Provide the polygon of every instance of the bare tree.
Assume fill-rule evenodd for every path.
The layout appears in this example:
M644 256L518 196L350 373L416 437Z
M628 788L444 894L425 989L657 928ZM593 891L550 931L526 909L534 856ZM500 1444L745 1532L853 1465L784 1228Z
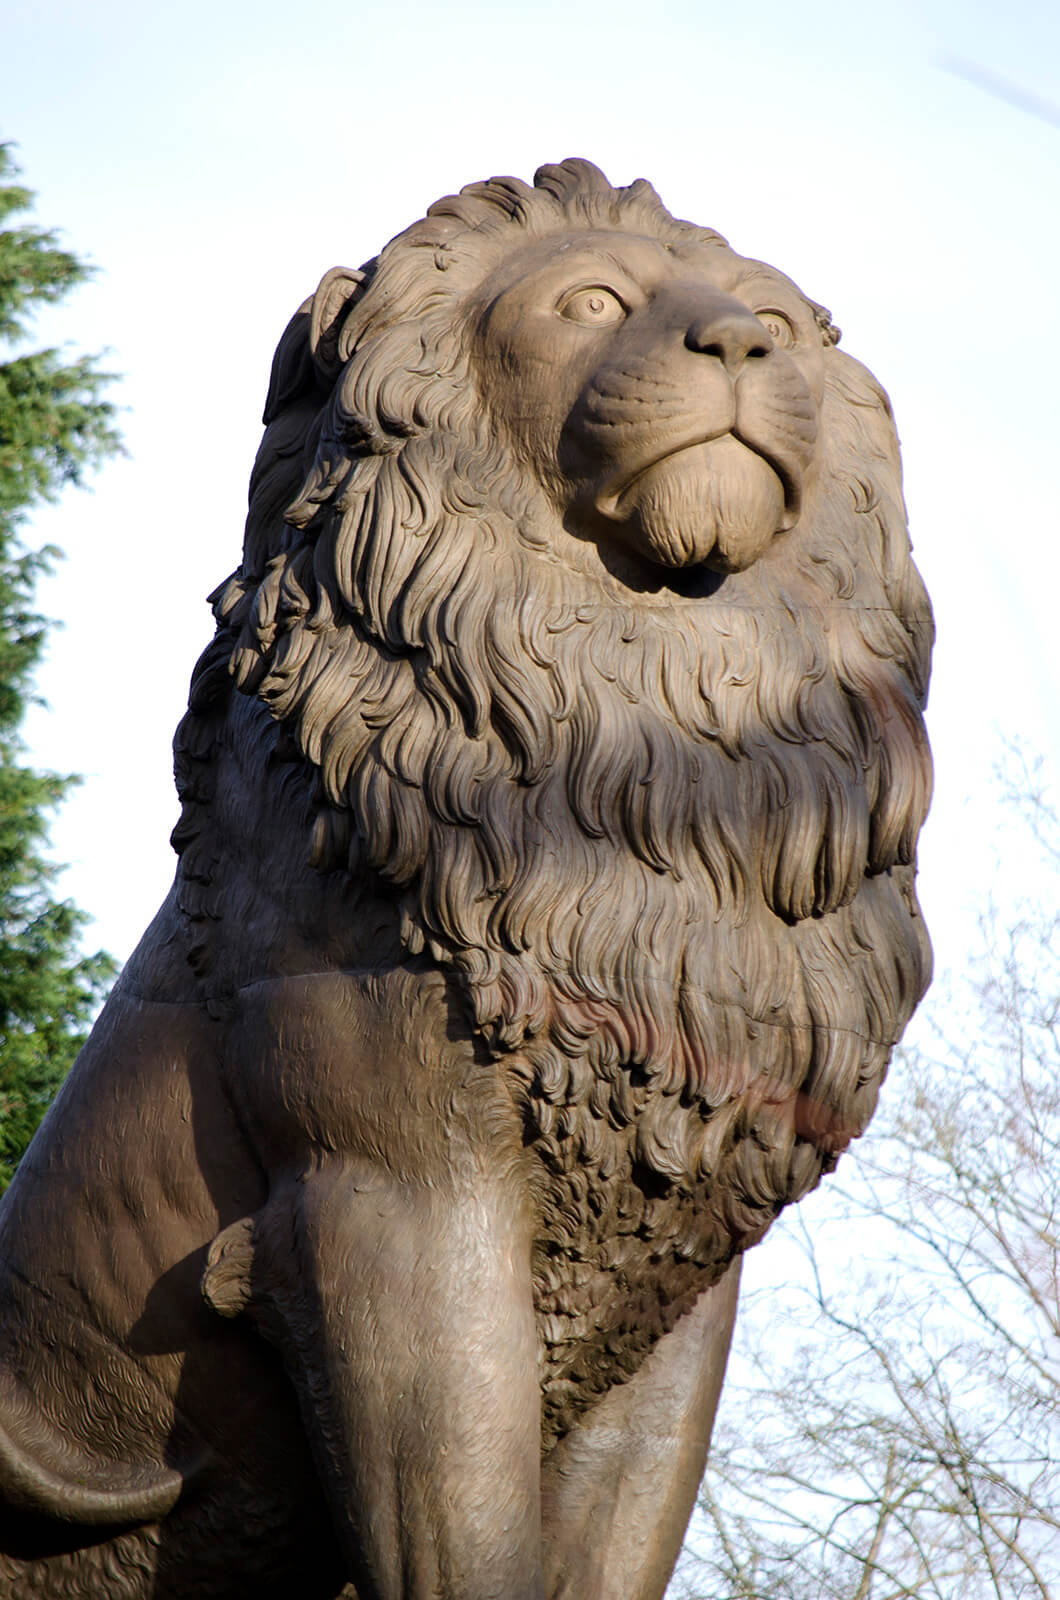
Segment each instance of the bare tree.
M970 980L935 1002L933 1033L897 1061L874 1132L812 1216L805 1207L785 1225L776 1251L789 1282L750 1297L709 1471L677 1591L711 1600L981 1600L1060 1600L1060 914L1060 820L1032 770L1009 782L1010 798L1040 861L1032 905L983 916L984 952Z

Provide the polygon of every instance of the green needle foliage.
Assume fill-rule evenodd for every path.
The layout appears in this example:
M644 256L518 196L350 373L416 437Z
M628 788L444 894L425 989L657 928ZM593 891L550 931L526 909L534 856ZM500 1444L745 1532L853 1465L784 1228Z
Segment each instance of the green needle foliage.
M77 778L36 771L26 763L20 729L33 698L33 676L45 646L48 624L33 605L37 580L61 555L55 547L26 548L22 527L35 506L55 499L68 484L80 484L86 471L120 449L114 406L101 397L109 380L93 356L69 359L57 349L23 350L34 314L43 305L60 301L90 275L90 268L59 246L55 232L10 221L31 206L33 195L19 184L10 146L0 144L0 343L12 352L0 365L0 1191L8 1184L16 1164L75 1057L114 963L107 955L80 956L78 936L88 917L71 903L52 898L57 867L46 859L49 816Z

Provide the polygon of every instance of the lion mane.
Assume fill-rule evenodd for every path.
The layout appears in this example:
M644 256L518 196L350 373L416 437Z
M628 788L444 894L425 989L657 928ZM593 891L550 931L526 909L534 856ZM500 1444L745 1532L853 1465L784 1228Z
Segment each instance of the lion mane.
M808 1191L870 1118L891 1050L928 982L930 951L914 895L914 843L928 805L931 773L922 717L932 630L926 597L911 558L888 398L865 369L837 348L827 313L815 308L827 359L817 480L800 521L747 570L696 584L662 573L656 588L630 589L608 574L594 545L567 535L545 493L490 419L476 383L467 324L469 297L510 251L558 230L621 229L707 252L727 248L719 235L672 218L646 182L615 190L589 162L541 168L533 185L495 178L442 200L356 274L330 275L289 325L277 353L251 492L243 565L213 596L219 632L200 666L177 745L187 909L201 918L210 837L203 805L204 731L232 679L262 702L316 774L318 811L306 859L389 885L408 954L451 973L478 1038L507 1065L539 1173L542 1222L534 1266L538 1314L548 1352L547 1425L557 1432L588 1393L634 1369L653 1341L789 1203Z

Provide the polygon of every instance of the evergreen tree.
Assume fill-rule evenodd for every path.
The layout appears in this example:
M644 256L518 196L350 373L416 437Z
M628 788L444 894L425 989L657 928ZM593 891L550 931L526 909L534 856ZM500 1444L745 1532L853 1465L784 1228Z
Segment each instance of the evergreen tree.
M88 918L70 902L52 898L56 868L45 856L49 816L76 779L34 770L24 762L25 749L20 730L33 694L33 675L44 649L48 623L34 609L35 585L61 554L53 545L33 550L23 542L22 527L35 505L55 499L66 485L81 483L84 471L120 449L113 405L101 398L108 380L92 356L69 360L58 349L23 349L37 308L61 300L91 273L84 263L60 247L54 232L9 221L32 205L32 193L19 185L10 145L0 145L0 341L11 350L11 359L0 362L0 1191L9 1183L14 1167L72 1062L114 963L102 953L86 958L79 954L79 933Z

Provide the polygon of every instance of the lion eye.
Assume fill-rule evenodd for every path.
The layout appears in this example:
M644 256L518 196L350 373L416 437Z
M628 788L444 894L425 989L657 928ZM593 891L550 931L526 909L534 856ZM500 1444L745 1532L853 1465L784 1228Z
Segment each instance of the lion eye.
M565 298L557 308L560 315L567 320L586 326L607 326L623 320L627 314L627 308L614 292L604 286L590 286L576 290Z
M790 348L795 342L795 336L792 324L784 314L774 309L762 309L755 313L758 319L766 328L776 348L781 349Z

